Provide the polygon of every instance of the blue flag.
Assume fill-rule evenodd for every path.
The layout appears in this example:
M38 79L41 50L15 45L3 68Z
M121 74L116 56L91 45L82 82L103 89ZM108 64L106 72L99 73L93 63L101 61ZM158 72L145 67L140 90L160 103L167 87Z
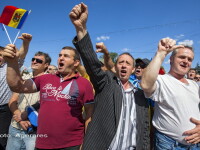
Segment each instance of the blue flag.
M32 106L28 106L30 107L27 107L28 116L29 122L30 120L31 125L37 127L38 125L38 113Z

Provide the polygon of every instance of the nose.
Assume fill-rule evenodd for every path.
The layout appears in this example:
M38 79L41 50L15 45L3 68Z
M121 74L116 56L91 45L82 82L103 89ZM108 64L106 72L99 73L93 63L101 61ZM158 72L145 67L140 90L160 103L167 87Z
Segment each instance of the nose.
M62 60L63 60L64 56L62 55L58 58Z
M37 63L36 60L36 58L33 62L32 60L32 63Z
M125 62L123 63L122 64L122 68L126 68L127 64Z

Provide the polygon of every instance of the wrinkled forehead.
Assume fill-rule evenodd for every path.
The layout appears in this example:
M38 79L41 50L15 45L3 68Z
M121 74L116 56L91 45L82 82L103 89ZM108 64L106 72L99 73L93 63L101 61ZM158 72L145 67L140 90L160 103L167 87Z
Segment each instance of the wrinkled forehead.
M133 62L134 61L132 57L126 54L122 54L124 55L120 55L117 60L118 61L126 60L130 62Z
M75 52L73 50L67 49L62 49L60 52L60 54L64 55L65 54L72 56L75 56Z
M48 68L51 68L56 69L56 66L49 65Z
M195 73L197 71L193 70L189 70L190 73Z
M190 57L193 59L194 57L194 53L191 49L187 48L183 48L179 49L176 55L180 56L181 55L185 56Z

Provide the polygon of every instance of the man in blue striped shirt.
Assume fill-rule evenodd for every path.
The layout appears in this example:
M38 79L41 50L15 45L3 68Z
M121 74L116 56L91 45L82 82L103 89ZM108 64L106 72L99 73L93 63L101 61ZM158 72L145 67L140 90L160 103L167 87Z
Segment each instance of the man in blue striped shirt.
M8 131L12 116L12 114L8 106L8 103L10 98L12 94L12 92L8 86L6 79L7 68L7 64L4 60L3 57L3 53L4 47L0 46L0 149L3 150L5 149L7 143ZM22 46L18 52L19 56L20 59L19 64L21 67L23 65L24 59L27 53L30 42L32 38L32 35L25 33L23 33L21 37L19 37L23 42Z

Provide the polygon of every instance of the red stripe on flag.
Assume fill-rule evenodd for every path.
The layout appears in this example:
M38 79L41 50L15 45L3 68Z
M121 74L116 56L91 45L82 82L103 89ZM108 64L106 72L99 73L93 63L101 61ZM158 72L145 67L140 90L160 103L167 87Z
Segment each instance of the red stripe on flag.
M19 9L17 7L13 6L6 6L6 8L5 6L1 16L0 21L2 23L6 25L8 25L11 20L14 13L16 9Z

